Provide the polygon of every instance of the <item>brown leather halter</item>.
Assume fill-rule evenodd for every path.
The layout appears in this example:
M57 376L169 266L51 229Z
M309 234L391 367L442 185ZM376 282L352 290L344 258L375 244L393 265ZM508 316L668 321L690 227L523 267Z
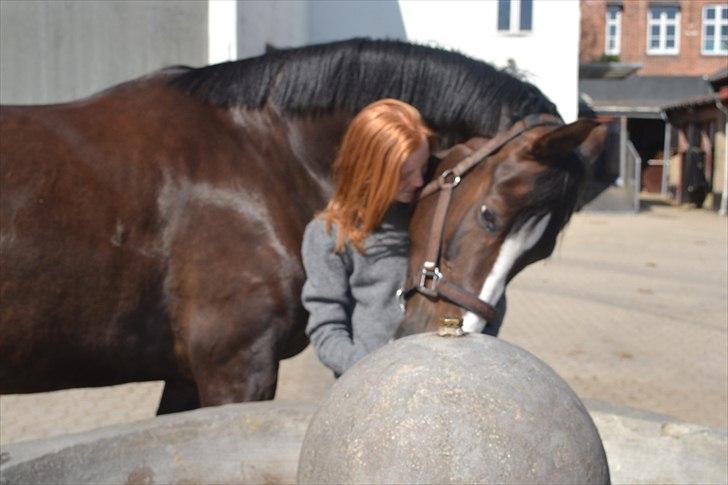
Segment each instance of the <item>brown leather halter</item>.
M401 295L406 300L417 292L434 299L441 298L476 314L487 321L495 320L496 312L492 305L482 300L475 294L448 280L442 273L439 268L442 239L447 213L453 190L464 176L475 166L497 151L509 142L535 127L563 125L563 121L556 116L544 114L535 114L528 116L517 122L509 130L501 132L463 159L453 168L444 172L437 178L424 187L419 197L421 199L439 191L439 196L432 221L429 241L419 277L419 282L404 290Z

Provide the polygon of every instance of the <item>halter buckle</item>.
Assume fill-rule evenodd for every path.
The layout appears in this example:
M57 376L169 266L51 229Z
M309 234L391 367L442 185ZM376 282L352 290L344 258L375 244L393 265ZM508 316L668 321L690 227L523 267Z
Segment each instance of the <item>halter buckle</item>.
M443 276L438 267L434 266L434 264L429 265L426 262L421 271L421 275L419 284L418 291L427 296L434 297L438 297L437 287L439 281ZM429 279L431 282L431 286L427 286Z
M406 310L406 302L405 291L403 287L402 287L398 289L397 290L395 294L396 299L401 311L404 313Z
M451 170L447 170L440 175L440 187L449 187L451 188L456 186L461 182L461 177L457 175Z

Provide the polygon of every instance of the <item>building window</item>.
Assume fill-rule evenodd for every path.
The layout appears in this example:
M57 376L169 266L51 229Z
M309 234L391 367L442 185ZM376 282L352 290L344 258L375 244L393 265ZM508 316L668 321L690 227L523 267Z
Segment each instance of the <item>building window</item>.
M647 54L677 54L679 51L679 33L680 13L677 6L661 6L659 7L651 7L648 12L647 31Z
M511 33L530 32L532 28L533 0L498 0L498 32Z
M612 5L607 7L605 26L606 24L605 39L605 54L612 55L620 55L621 21L621 7L617 5Z
M703 9L702 48L702 54L707 55L723 55L728 54L728 5L706 5Z

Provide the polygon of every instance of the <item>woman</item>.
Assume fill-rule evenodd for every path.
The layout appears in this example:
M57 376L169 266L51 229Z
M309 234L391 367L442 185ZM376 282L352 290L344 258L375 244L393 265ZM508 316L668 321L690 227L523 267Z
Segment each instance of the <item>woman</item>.
M307 279L303 288L302 302L310 314L306 332L319 358L338 377L365 355L387 343L393 336L403 316L396 295L406 276L409 241L407 229L411 203L415 200L422 184L434 136L414 107L395 99L383 99L366 106L350 123L333 166L335 192L325 209L307 225L303 238L302 257Z

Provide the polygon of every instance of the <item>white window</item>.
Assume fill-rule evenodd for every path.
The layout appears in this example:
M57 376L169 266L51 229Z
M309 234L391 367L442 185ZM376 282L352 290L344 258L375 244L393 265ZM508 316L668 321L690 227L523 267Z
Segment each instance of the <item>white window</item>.
M649 8L647 26L647 54L678 54L679 50L679 35L680 13L677 6L662 6Z
M707 55L723 55L728 54L728 5L704 5L703 12L702 45L702 54Z
M532 28L533 0L498 0L498 31L509 33L530 32Z
M621 22L621 7L616 5L612 5L607 7L605 26L605 54L612 55L620 55Z

